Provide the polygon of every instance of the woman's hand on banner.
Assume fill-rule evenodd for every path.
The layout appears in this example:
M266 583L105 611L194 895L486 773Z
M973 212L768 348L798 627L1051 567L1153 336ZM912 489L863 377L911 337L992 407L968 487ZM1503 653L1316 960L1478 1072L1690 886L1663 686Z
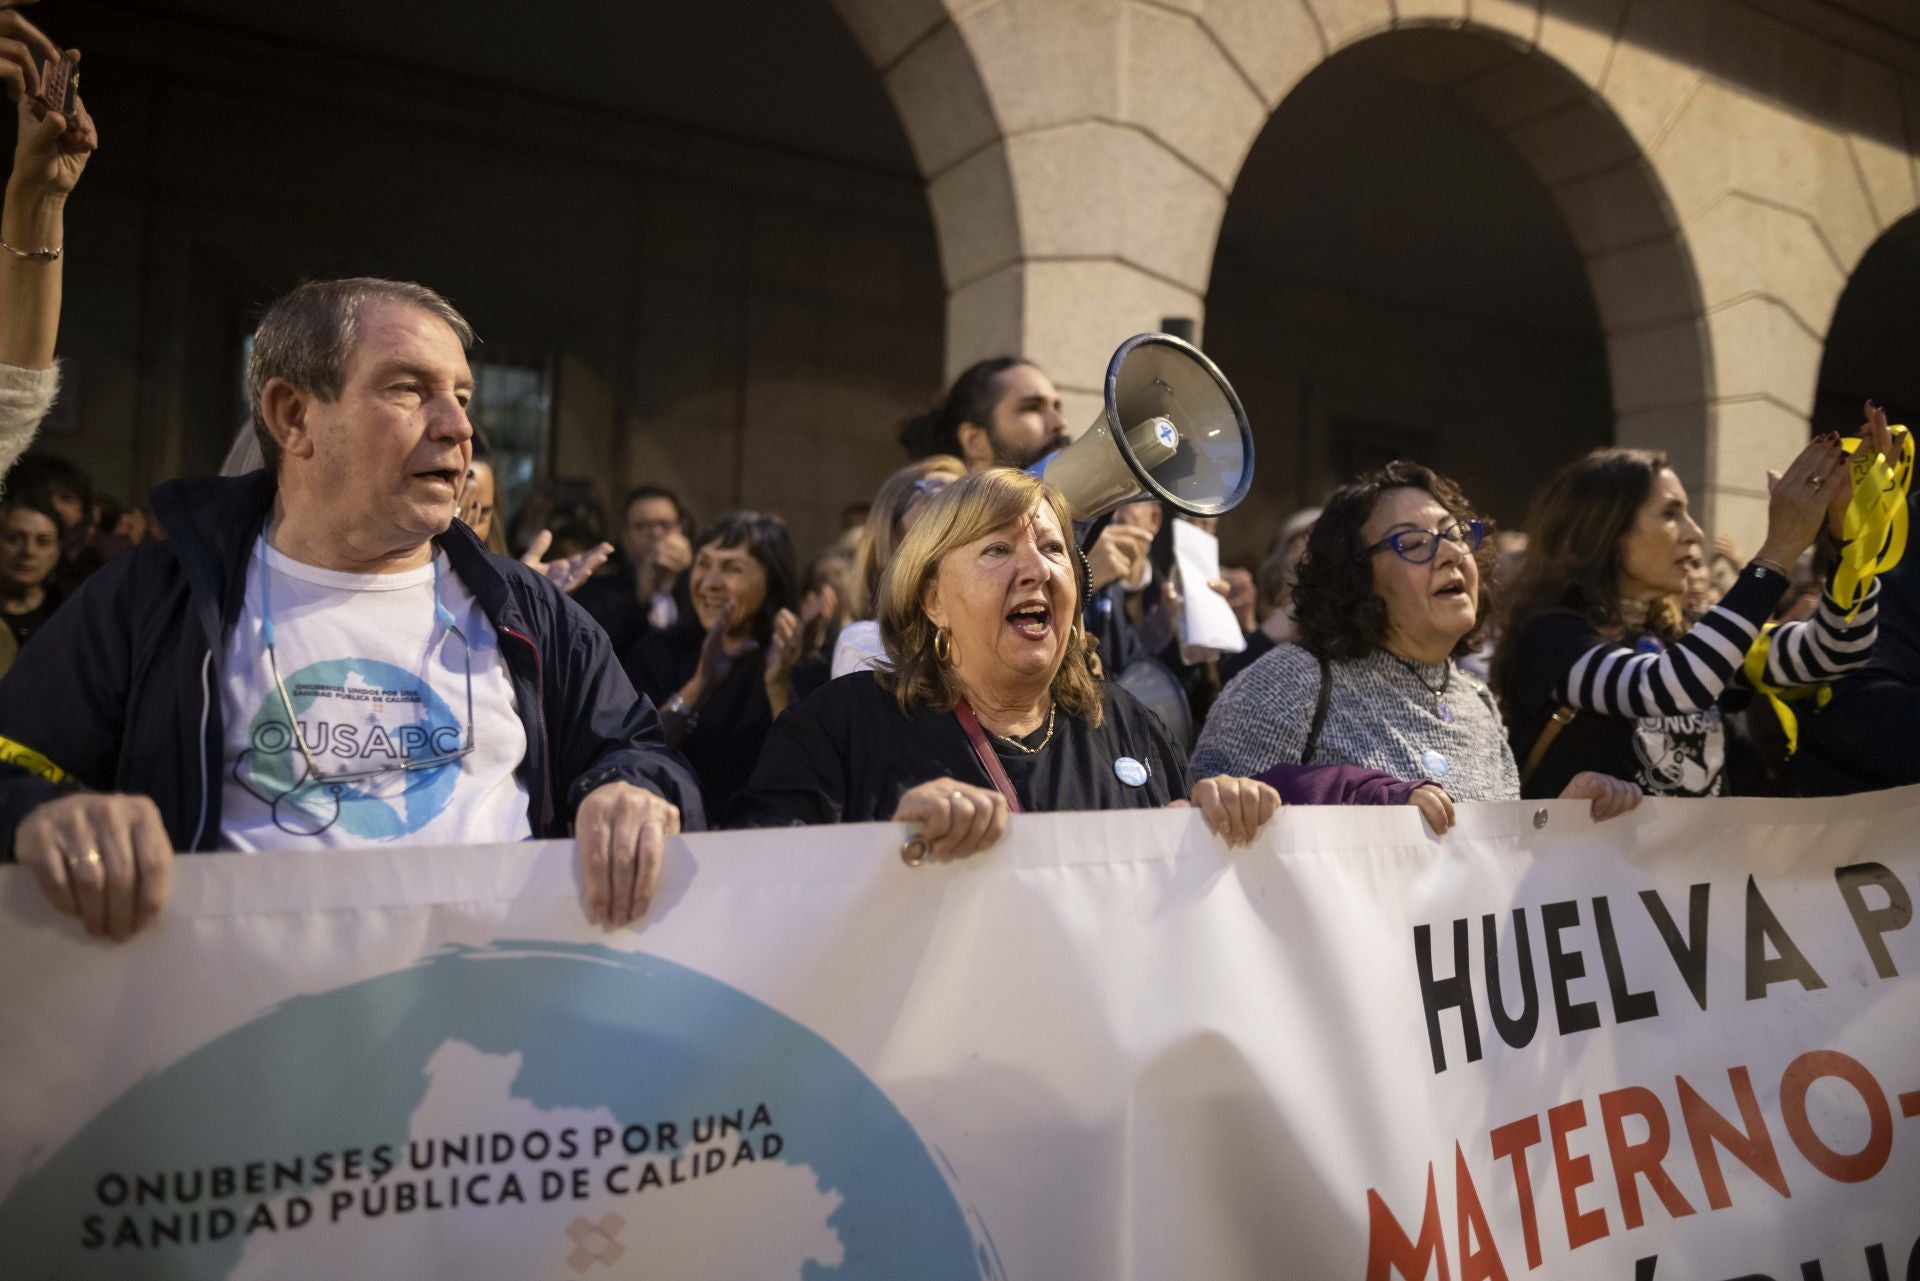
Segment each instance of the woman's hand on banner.
M1560 799L1590 800L1591 804L1591 816L1594 821L1604 821L1626 813L1637 807L1643 796L1641 789L1633 783L1600 773L1588 771L1577 774L1570 780L1561 794Z
M32 810L16 829L15 846L17 860L31 869L52 904L62 913L78 917L91 935L123 941L155 918L167 899L174 854L157 806L150 798L136 795L81 793L46 802Z
M680 833L681 816L677 807L659 795L621 780L604 784L586 795L579 808L574 827L588 921L612 929L635 923L648 912L661 873L667 839Z
M912 824L916 830L910 841L925 842L926 856L941 860L965 857L990 847L1004 837L1008 827L1009 807L999 792L946 777L918 785L903 794L891 820Z
M1204 779L1194 786L1190 801L1175 800L1168 808L1183 808L1190 804L1200 809L1210 831L1224 839L1230 847L1250 845L1260 829L1278 812L1282 805L1281 796L1272 786L1254 779L1221 775Z
M1426 782L1418 786L1409 794L1406 803L1415 806L1421 813L1427 824L1436 835L1444 835L1454 826L1455 816L1453 803L1449 794L1438 783Z

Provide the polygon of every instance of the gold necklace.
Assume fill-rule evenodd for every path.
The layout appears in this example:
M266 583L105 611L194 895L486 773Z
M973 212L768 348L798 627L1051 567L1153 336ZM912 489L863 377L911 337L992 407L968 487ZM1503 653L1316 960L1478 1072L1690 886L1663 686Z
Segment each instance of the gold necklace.
M1033 747L1028 747L1014 738L989 730L994 736L1024 754L1033 755L1045 749L1050 742L1054 731L1057 702L1050 707L1047 723L1047 731L1040 743Z

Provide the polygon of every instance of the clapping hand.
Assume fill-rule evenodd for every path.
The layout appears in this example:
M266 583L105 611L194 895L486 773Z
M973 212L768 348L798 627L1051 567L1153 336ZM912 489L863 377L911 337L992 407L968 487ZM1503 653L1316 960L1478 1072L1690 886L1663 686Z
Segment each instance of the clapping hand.
M571 594L587 581L612 554L613 548L611 544L603 542L586 551L570 557L560 557L547 562L542 559L552 543L551 530L542 529L535 537L521 558L522 563L545 575L566 593Z
M692 561L692 547L685 534L676 529L657 540L653 545L646 567L647 590L650 595L668 590L678 576L688 568Z
M1865 421L1859 430L1860 448L1871 456L1877 453L1891 464L1899 462L1900 447L1896 442L1887 420L1884 408L1869 400L1864 405Z
M765 681L769 686L784 685L790 681L792 671L802 653L806 631L799 617L790 609L782 608L776 614L772 623L770 648L765 670Z
M1846 542L1845 523L1853 495L1853 478L1856 472L1863 475L1877 457L1885 459L1890 466L1899 463L1901 445L1897 444L1888 423L1884 409L1870 400L1864 404L1865 421L1858 431L1859 444L1849 467L1843 470L1829 502L1827 518L1828 531L1835 542Z
M1768 471L1769 509L1767 537L1758 556L1789 569L1814 541L1835 506L1843 515L1852 493L1845 457L1836 435L1829 433L1810 441L1782 475Z
M735 604L732 597L727 597L704 638L697 665L696 678L703 694L709 693L727 678L738 658L744 657L758 650L757 642L749 640L735 653L728 653L726 642L733 624Z

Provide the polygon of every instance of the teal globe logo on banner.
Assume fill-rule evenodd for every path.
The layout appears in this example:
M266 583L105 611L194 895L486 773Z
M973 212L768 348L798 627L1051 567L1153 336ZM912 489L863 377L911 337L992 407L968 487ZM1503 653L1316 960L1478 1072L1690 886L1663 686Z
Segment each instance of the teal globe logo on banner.
M960 1205L948 1176L897 1108L851 1061L807 1028L724 983L661 959L587 945L506 941L484 948L451 948L408 969L284 1003L139 1082L24 1177L0 1207L9 1277L224 1278L373 1275L537 1279L656 1275L651 1259L698 1259L705 1277L977 1281L1002 1275L983 1224Z

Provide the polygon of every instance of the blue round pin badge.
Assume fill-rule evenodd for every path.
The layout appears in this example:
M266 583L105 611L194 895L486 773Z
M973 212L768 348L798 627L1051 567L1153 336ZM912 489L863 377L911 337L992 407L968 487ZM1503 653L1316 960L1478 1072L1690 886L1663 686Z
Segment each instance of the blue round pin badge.
M1144 786L1149 776L1148 767L1142 762L1133 758L1124 756L1115 760L1114 771L1118 779L1129 786L1136 787Z
M1433 749L1424 749L1421 754L1422 765L1428 773L1436 778L1444 775L1450 770L1450 765L1445 755Z

